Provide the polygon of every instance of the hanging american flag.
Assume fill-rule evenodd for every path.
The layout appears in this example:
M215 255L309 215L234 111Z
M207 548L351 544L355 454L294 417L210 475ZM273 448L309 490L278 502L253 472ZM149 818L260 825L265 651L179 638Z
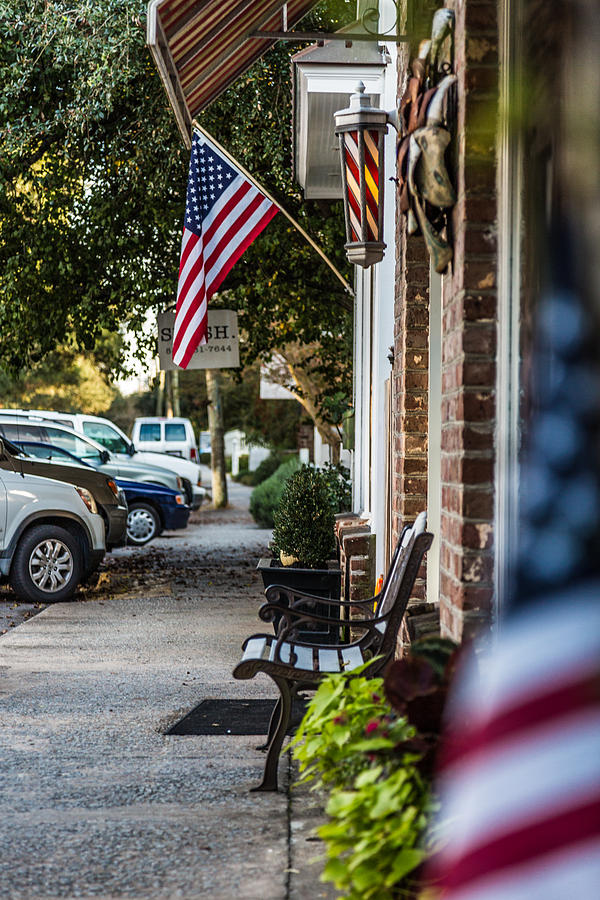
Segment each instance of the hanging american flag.
M185 369L197 347L206 342L207 318L207 304L235 263L278 211L278 207L271 201L219 151L204 135L194 132L189 173L180 265L173 346L173 362Z
M598 352L598 324L578 293L562 286L541 299L537 312L537 343L533 368L536 377L535 408L528 432L529 454L522 472L520 535L516 564L516 580L496 646L463 673L450 708L448 734L440 768L441 817L438 833L442 847L429 873L442 900L593 900L600 895L600 540L600 371ZM563 234L555 257L565 266L567 240Z

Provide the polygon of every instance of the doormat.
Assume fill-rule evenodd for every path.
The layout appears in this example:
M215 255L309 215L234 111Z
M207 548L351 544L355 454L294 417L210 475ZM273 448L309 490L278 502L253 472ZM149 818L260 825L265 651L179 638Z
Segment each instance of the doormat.
M208 699L203 701L168 730L165 734L174 735L262 735L266 736L275 701L259 699ZM306 701L301 698L294 698L288 734L293 734L300 722L306 707Z

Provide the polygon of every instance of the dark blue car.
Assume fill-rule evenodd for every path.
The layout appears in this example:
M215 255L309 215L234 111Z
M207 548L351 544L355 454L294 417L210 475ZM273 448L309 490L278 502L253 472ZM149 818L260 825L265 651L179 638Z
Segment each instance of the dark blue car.
M191 507L186 505L184 495L162 485L116 479L117 486L125 493L129 510L127 524L128 542L137 545L145 544L165 530L175 530L187 527Z
M178 530L187 526L191 508L186 504L184 496L172 489L161 485L119 479L115 479L117 485L123 493L128 505L127 534L128 543L140 546L147 543L165 530ZM89 467L88 463L63 448L49 444L29 441L15 442L32 456L39 456L44 459L64 460Z

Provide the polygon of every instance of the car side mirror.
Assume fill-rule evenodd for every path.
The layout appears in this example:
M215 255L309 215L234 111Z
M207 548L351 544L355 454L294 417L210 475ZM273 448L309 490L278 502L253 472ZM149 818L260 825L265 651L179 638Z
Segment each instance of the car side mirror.
M101 450L100 453L101 464L106 464L110 459L110 455L108 451L106 450Z
M133 443L130 443L128 447L128 453L131 457L132 456L136 453L136 449Z

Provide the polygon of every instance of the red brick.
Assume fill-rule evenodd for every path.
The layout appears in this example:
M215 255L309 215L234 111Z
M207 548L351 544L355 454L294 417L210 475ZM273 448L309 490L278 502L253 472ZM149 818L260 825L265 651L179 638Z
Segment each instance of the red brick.
M497 32L498 21L497 12L497 7L495 3L479 3L467 2L465 5L465 26L469 34L478 35L488 34L495 38Z
M466 322L488 322L495 319L497 312L497 299L495 293L491 294L469 293L463 299L463 304L464 318ZM495 326L490 333L494 338L494 342L486 352L494 353L495 349Z
M467 386L474 386L478 385L486 387L494 387L496 370L495 363L486 361L469 361L465 360L462 366L463 379L462 383Z
M492 196L480 196L476 195L472 196L468 195L465 200L465 207L466 221L471 224L493 224L496 220L496 199Z
M469 324L465 329L462 342L464 351L468 358L483 357L491 361L495 360L496 341L497 333L495 324L479 324L479 322L474 322Z
M466 518L475 519L492 519L494 512L494 496L492 488L479 490L475 489L465 488L462 499L462 512Z
M461 479L464 484L472 485L479 484L492 484L494 480L494 460L491 458L469 457L463 457L461 461Z
M427 390L428 386L428 373L426 372L406 370L404 374L405 380L405 387L407 392L413 390L420 391Z
M478 95L484 94L496 94L498 90L498 82L499 78L497 66L469 66L466 72L465 79L465 86L467 91L472 92L477 92Z
M407 329L412 329L418 327L428 329L429 323L429 310L425 304L416 304L406 308L405 324Z
M493 419L495 412L495 398L490 391L482 389L478 391L465 391L463 397L464 420L469 422L491 420Z
M461 534L461 542L463 546L471 549L490 550L493 546L493 526L489 523L474 523L469 522L462 523Z
M418 330L411 330L406 332L405 339L405 346L410 349L428 349L428 331L424 329L420 329Z
M471 63L480 64L497 64L498 60L498 44L497 40L494 36L486 37L480 37L474 34L467 37L466 44L466 51L465 55L467 64Z
M466 261L464 265L464 282L467 288L472 291L490 290L496 286L496 261L490 257L489 262L485 261Z

